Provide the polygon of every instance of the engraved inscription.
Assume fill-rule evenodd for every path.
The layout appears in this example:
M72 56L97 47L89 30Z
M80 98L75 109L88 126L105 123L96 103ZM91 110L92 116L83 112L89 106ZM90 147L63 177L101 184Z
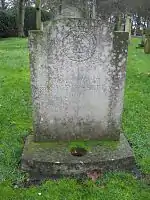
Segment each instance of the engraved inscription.
M87 30L82 30L80 26L80 29L74 30L69 30L63 40L63 50L66 56L71 60L81 62L89 59L94 55L96 48L96 38L94 35L94 33L86 31Z

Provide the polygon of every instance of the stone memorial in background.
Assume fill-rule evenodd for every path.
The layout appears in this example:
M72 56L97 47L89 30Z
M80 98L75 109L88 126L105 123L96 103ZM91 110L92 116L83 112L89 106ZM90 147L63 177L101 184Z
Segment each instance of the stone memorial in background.
M149 28L145 30L145 36L146 38L145 37L144 50L145 54L150 54L150 28Z
M123 107L123 100L126 71L126 67L128 44L128 33L124 32L113 32L114 27L107 18L98 20L82 18L82 14L77 8L67 7L62 12L64 17L58 15L55 19L44 26L43 31L38 30L30 32L29 37L30 64L33 107L33 119L34 133L27 138L22 157L22 168L35 177L66 176L71 176L86 175L89 170L101 170L105 171L112 170L131 170L134 164L134 159L132 151L128 143L121 130L121 119ZM86 143L87 147L86 152L83 156L76 156L71 153L71 145L73 148L74 141L79 148L81 143ZM69 18L69 8L71 14Z

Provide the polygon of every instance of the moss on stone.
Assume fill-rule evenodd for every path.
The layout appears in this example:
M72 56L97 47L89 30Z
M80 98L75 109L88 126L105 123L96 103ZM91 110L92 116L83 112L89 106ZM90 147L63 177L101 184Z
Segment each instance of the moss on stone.
M113 149L117 148L118 142L116 141L104 141L92 140L88 141L87 140L83 141L70 141L72 142L68 143L68 147L70 148L75 147L80 147L84 148L88 151L92 149L93 147L100 146L107 148L109 148Z
M77 141L63 142L53 142L55 141L49 142L30 142L28 146L28 153L33 153L31 152L36 150L35 149L39 150L40 149L60 149L61 146L63 150L66 149L66 151L70 151L71 147L72 148L78 147L83 148L88 151L90 151L95 147L99 147L111 150L115 150L118 146L119 142L117 141L106 141L90 140L75 140Z

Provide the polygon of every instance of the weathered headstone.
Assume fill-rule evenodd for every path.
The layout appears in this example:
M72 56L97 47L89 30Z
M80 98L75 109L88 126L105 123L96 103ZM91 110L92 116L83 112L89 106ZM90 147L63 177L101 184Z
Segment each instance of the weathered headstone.
M78 175L85 174L89 170L98 169L102 168L102 170L131 169L134 163L134 158L130 147L127 141L121 132L121 118L123 106L123 101L128 43L128 33L124 32L113 32L114 27L105 19L98 20L78 18L72 18L72 10L77 10L71 8L71 18L57 18L51 22L41 31L31 31L29 37L30 61L34 122L34 135L29 136L26 142L22 158L22 168L27 171L36 176L40 174L43 176L62 175ZM76 157L70 154L70 150L67 145L73 141L78 141L78 140L87 142L92 149L86 153L83 157ZM103 140L110 140L107 144L103 141L100 146L94 142ZM93 140L95 146L90 145ZM67 7L67 16L70 14ZM66 15L64 9L62 14Z

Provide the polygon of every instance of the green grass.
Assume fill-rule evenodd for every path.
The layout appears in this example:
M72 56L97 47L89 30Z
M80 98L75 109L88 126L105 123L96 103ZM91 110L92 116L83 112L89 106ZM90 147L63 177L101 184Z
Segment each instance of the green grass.
M89 181L81 183L74 180L63 179L57 182L53 181L48 181L37 187L33 187L26 189L13 187L13 183L19 184L26 178L26 174L22 173L18 168L22 151L24 137L30 133L32 129L31 104L30 78L29 69L27 39L13 39L0 40L0 200L36 200L40 199L44 200L48 199L57 200L91 200L98 199L107 200L111 199L116 200L146 200L150 199L150 191L148 186L144 180L137 181L133 176L126 173L106 174L95 184ZM123 128L124 132L130 141L132 142L137 162L143 173L150 174L150 88L150 77L148 74L150 71L150 55L145 55L142 50L138 50L134 47L139 43L139 39L133 39L132 43L129 47L129 55L127 73L127 77L125 95L125 101L123 119Z

